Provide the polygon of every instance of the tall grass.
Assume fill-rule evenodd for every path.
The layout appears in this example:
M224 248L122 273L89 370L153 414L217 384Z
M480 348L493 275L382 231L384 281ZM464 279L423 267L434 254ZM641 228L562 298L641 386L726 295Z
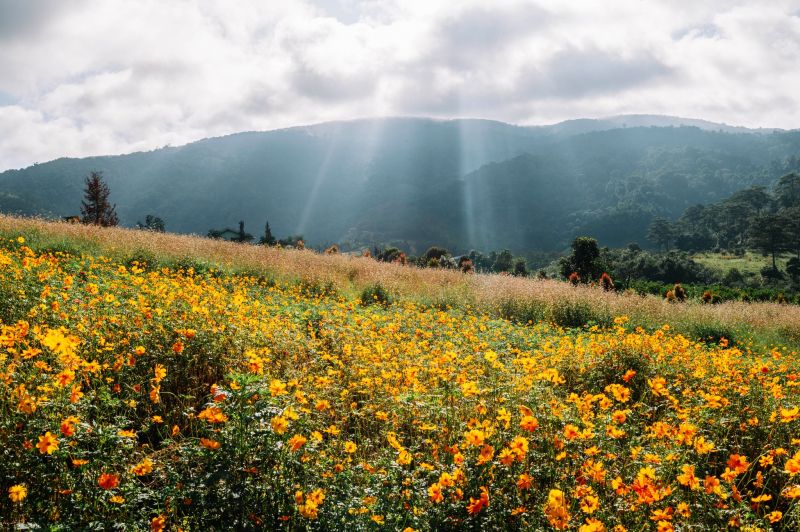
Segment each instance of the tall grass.
M90 254L99 254L127 261L144 262L150 267L181 267L207 270L216 268L268 277L285 282L300 281L306 284L327 287L354 299L359 298L368 287L380 286L394 300L409 300L443 308L476 308L513 321L524 323L546 320L565 327L608 324L614 316L627 315L632 323L650 330L666 324L694 338L713 339L723 337L738 341L749 339L761 344L780 344L796 346L800 337L800 307L773 303L728 302L717 305L707 305L697 302L674 304L657 297L605 292L599 288L570 285L561 281L520 278L493 274L465 274L451 270L425 269L377 262L373 259L353 256L320 254L307 250L292 250L227 242L200 237L117 228L106 228L0 215L0 233L5 237L24 236L33 249Z

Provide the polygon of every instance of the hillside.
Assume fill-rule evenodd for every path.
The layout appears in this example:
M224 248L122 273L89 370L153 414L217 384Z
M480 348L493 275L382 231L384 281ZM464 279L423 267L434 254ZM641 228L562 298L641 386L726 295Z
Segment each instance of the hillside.
M660 299L615 295L558 282L421 270L359 258L258 247L182 236L1 217L0 222L0 433L0 515L19 527L58 530L104 530L110 522L130 530L535 530L620 530L725 529L732 521L744 527L796 530L800 520L797 375L800 364L795 343L765 347L744 336L694 340L698 332L798 332L798 306L665 304ZM690 324L699 328L688 337L675 331ZM378 297L377 282L388 288L391 298Z
M616 246L643 240L646 227L653 215L676 217L689 205L715 201L752 184L770 185L774 179L799 165L800 132L719 132L703 122L701 127L626 127L621 117L607 119L529 128L482 120L381 119L331 123L260 133L245 133L130 155L58 160L0 174L0 211L54 217L73 215L79 212L84 177L93 169L104 172L123 225L132 225L149 213L166 219L168 231L204 234L211 228L233 226L244 219L250 233L258 234L267 219L276 235L303 234L312 246L335 242L353 246L392 242L415 254L436 243L456 252L507 247L517 252L560 249L576 234L595 235L603 245ZM633 124L680 124L682 119L635 117L628 117Z

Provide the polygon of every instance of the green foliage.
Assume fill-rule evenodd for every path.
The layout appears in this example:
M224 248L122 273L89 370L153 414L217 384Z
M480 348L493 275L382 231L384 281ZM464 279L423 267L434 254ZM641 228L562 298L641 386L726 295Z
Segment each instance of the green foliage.
M721 324L711 323L698 323L691 326L691 337L696 338L712 345L718 345L724 339L728 340L730 346L736 345L737 333L731 328Z
M160 217L153 215L150 214L146 215L144 223L140 222L137 222L136 227L140 229L150 230L156 232L165 232L165 222Z
M716 202L751 185L768 186L782 175L799 170L800 137L795 131L771 135L722 133L690 127L630 127L600 131L615 126L591 121L588 129L560 126L533 129L483 121L457 120L445 122L411 119L380 120L382 135L376 139L364 122L291 130L233 135L145 153L85 159L62 159L20 170L4 172L0 181L0 207L2 211L58 217L77 214L82 196L81 176L100 168L118 203L120 223L131 226L146 212L169 213L169 230L202 234L210 227L223 228L240 220L263 220L267 211L274 235L297 231L298 213L309 213L303 228L311 243L334 242L346 234L353 247L403 238L408 245L402 247L417 254L434 244L442 245L456 253L470 249L508 249L517 255L530 250L561 250L577 234L594 236L604 246L620 247L632 241L644 242L650 221L657 216L673 219L692 204ZM711 233L697 231L695 242L711 239L713 246L731 247L737 238L726 231L729 215ZM327 178L318 183L318 171L325 164ZM367 143L375 148L366 155L362 147ZM307 196L317 183L315 198Z
M366 306L373 305L378 305L387 306L391 304L392 300L391 293L379 283L367 286L362 292L360 300L362 305Z
M559 326L567 328L576 328L591 325L596 325L607 326L611 324L613 319L609 314L583 300L577 300L575 301L561 301L554 303L550 310L552 322Z
M561 259L560 264L561 275L568 278L571 273L576 272L584 283L598 279L604 271L608 269L607 265L601 257L601 253L596 240L588 237L576 237L572 243L572 254Z

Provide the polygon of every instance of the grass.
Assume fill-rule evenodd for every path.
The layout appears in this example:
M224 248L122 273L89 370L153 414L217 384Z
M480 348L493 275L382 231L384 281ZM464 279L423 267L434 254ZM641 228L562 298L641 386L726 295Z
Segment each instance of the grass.
M762 268L772 265L771 257L758 254L748 250L744 255L738 256L733 254L717 253L697 253L692 255L692 259L709 268L717 271L723 274L734 268L738 269L742 274L751 274L760 275ZM776 262L780 270L785 270L786 264L791 255L778 256Z
M520 278L494 274L465 274L450 270L426 269L377 262L369 258L321 254L306 250L289 250L220 241L200 237L117 228L106 228L5 216L0 215L0 235L10 238L24 233L32 249L70 251L77 254L102 255L125 261L142 260L153 268L178 265L197 270L219 269L229 272L247 273L283 282L299 282L327 287L355 301L370 287L379 286L390 298L442 308L470 308L523 323L545 320L566 326L607 323L610 317L626 315L633 325L654 330L667 323L677 331L693 336L699 326L705 331L713 328L732 334L742 341L761 346L783 344L796 345L795 340L800 333L800 306L765 303L728 302L718 305L705 305L699 302L672 304L656 296L610 293L591 287L574 287L560 281Z

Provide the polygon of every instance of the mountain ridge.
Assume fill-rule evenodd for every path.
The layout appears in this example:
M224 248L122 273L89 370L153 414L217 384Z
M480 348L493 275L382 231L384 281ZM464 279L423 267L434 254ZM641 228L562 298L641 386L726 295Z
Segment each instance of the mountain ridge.
M691 204L714 201L745 186L770 184L800 153L800 132L730 132L694 126L638 126L603 129L614 123L591 119L553 129L508 124L492 120L394 117L331 122L260 132L243 132L196 141L185 145L119 155L61 159L0 173L0 212L56 217L78 214L84 178L92 170L104 171L123 225L132 225L149 213L166 219L168 231L199 234L246 220L248 231L256 235L267 219L276 235L303 233L311 244L339 243L351 247L393 243L417 253L436 243L456 250L509 248L521 252L537 249L561 249L573 234L595 234L607 245L624 245L626 240L643 241L646 224L655 216L675 217ZM636 119L647 123L651 115Z

